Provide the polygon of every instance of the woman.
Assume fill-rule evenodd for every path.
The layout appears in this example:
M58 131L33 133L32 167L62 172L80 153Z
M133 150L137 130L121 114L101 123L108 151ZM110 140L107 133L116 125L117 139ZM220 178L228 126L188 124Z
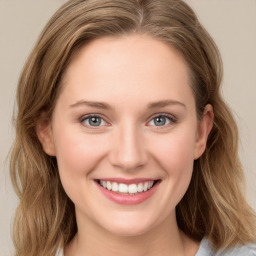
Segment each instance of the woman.
M175 0L130 0L70 0L51 19L44 30L28 60L20 79L17 95L18 112L16 128L17 133L11 161L11 174L14 186L20 198L20 203L16 213L14 229L14 241L17 255L125 255L256 255L255 242L255 218L253 212L246 202L240 188L243 177L237 151L238 135L236 125L228 108L219 94L222 72L221 58L214 42L198 21L194 13L184 2Z

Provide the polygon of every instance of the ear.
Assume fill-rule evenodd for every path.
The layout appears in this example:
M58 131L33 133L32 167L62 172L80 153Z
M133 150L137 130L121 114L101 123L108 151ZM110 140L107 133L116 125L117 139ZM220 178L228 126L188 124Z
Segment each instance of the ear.
M213 126L214 114L212 106L209 104L205 106L205 107L203 115L199 122L197 132L195 147L194 154L194 159L198 159L204 152L206 147L208 136Z
M48 118L47 119L43 113L37 123L36 130L37 136L39 140L40 141L44 151L45 151L45 153L51 156L55 156L55 148L53 136L51 121Z

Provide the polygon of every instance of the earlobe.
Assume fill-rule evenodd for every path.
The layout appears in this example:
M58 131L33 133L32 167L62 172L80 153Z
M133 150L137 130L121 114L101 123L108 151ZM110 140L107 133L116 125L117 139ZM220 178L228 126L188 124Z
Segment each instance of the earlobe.
M198 125L197 135L194 154L194 159L198 159L204 152L206 147L208 136L213 126L214 114L212 106L209 104L205 106L205 107L203 115Z
M41 118L37 123L36 130L37 136L42 146L45 153L51 156L55 156L55 148L52 131L52 128L50 120L45 118Z

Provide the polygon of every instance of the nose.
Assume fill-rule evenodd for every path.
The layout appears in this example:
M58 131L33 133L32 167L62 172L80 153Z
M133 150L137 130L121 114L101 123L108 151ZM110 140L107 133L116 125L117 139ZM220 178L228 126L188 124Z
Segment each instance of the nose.
M145 143L143 143L143 135L141 131L137 128L131 125L126 125L125 127L117 129L117 130L112 142L110 156L110 161L112 165L121 169L125 171L130 171L135 170L142 167L146 165L148 161L148 154L146 148Z

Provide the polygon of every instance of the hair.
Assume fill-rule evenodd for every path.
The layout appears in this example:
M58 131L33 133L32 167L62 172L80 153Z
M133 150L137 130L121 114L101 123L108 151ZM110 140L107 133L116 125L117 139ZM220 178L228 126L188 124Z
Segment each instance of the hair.
M108 36L115 37L132 34L147 35L163 42L178 50L185 60L190 70L191 84L195 99L198 119L202 116L206 104L212 104L215 116L213 128L209 136L204 154L194 162L194 169L190 185L185 195L176 208L177 219L179 227L185 234L198 241L206 236L216 248L227 248L236 244L243 244L255 241L255 215L247 203L242 192L244 179L238 153L238 130L230 111L220 95L220 86L222 78L222 61L218 50L213 40L200 23L192 9L182 0L70 0L63 5L48 22L25 65L19 81L17 94L16 136L11 155L10 170L13 185L20 200L16 212L13 230L13 238L16 251L16 256L55 255L58 247L62 247L72 239L77 231L74 205L65 193L60 181L56 158L47 155L43 150L36 133L37 124L43 111L50 119L61 89L61 79L73 56L78 53L82 46L93 40Z

